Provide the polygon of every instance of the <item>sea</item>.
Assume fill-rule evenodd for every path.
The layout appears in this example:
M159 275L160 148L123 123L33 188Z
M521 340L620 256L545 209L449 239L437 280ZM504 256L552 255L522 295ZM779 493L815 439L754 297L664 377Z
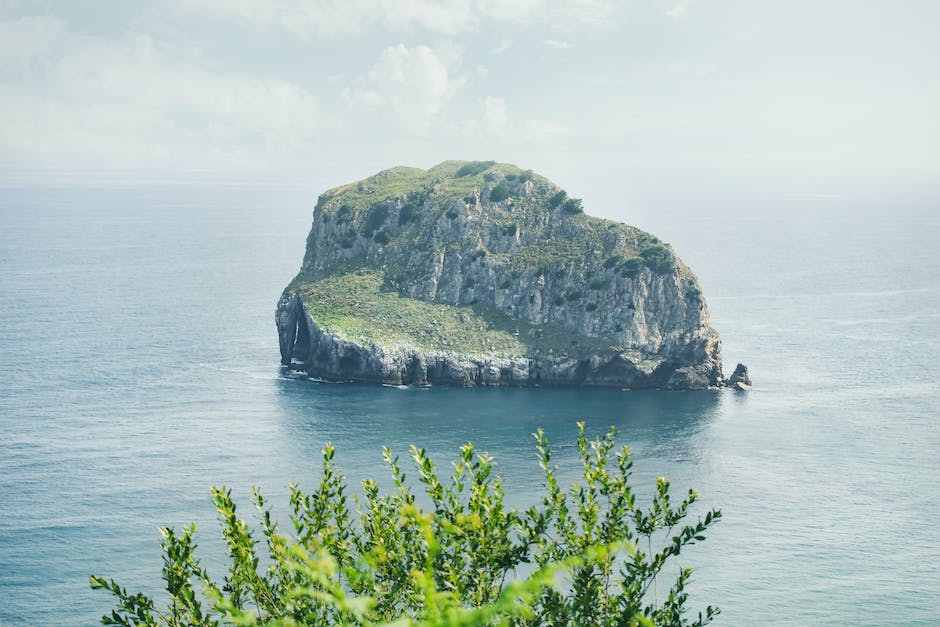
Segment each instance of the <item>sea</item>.
M100 575L161 599L160 527L196 524L199 549L209 570L221 578L224 550L209 494L212 486L231 486L243 515L252 521L250 489L258 485L283 520L290 481L312 490L320 477L321 451L329 441L354 493L364 477L388 478L381 447L387 446L407 461L409 445L423 446L444 469L467 441L494 457L511 505L520 508L539 502L542 487L531 433L542 426L551 442L563 484L577 480L577 421L594 437L612 427L634 453L636 489L648 496L657 476L667 475L678 495L693 487L702 495L693 517L718 507L723 520L678 560L694 568L689 608L720 605L719 625L937 625L940 617L940 207L809 194L790 194L764 206L666 205L620 216L671 243L700 278L715 327L722 335L727 372L739 361L749 366L754 390L681 392L599 390L400 388L315 382L281 372L274 321L275 300L298 269L319 185L208 181L65 180L59 184L13 180L0 184L0 625L93 625L115 605L107 593L89 589L89 575Z

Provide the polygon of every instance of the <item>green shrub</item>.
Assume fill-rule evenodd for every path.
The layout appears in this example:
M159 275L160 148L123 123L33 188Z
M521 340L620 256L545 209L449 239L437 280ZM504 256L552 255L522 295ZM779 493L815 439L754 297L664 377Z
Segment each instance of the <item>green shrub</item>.
M500 283L499 288L500 289L504 290L510 288L512 285L512 280L510 279L506 279Z
M551 196L548 201L548 204L550 208L554 209L560 206L567 198L567 194L564 190L560 190Z
M534 171L530 169L525 171L519 175L518 180L522 183L532 180L534 177Z
M431 194L431 191L426 188L424 189L416 190L412 192L408 195L409 200L415 204L419 206L423 204L428 198Z
M398 223L400 225L406 224L416 218L418 214L418 206L413 202L408 202L403 205L399 212Z
M502 227L502 233L507 236L515 237L518 231L519 227L518 223L513 222L509 224Z
M377 243L381 245L385 245L390 241L390 237L386 229L382 229L373 236L373 240Z
M491 202L499 202L510 197L511 191L508 185L505 181L501 181L492 188L489 198Z
M445 214L447 218L452 220L457 218L459 216L459 212L455 209L454 210L453 208L448 210Z
M563 203L563 208L566 212L571 213L582 213L583 211L582 203L581 199L575 198L569 198Z
M623 255L615 254L611 256L604 262L603 267L607 269L613 268L624 261Z
M691 621L685 617L690 569L682 568L666 593L658 592L664 568L686 547L704 539L706 530L721 518L721 511L711 509L695 524L682 523L699 496L692 490L677 505L670 499L670 482L660 476L649 509L639 506L630 481L633 462L628 447L615 450L613 428L603 437L589 442L579 422L577 448L583 470L583 482L564 490L556 477L549 443L540 428L534 436L546 493L540 503L523 512L505 507L503 483L494 472L493 458L468 444L461 447L449 478L440 479L436 466L423 449L411 447L411 456L431 511L423 512L396 456L383 449L394 487L384 493L375 480L365 480L354 511L350 506L345 479L333 465L334 449L329 443L323 451L323 476L311 494L290 485L290 535L283 533L260 491L252 490L258 521L255 529L239 516L229 488L214 488L211 492L230 559L224 579L212 579L196 555L195 526L187 526L179 533L163 527L163 577L170 604L158 612L152 599L97 576L90 577L91 588L108 591L116 597L116 608L101 622L119 625L373 625L378 624L413 625L705 625L720 611L710 606ZM532 563L532 573L522 578L517 568Z
M455 178L459 178L463 177L476 175L495 165L495 161L471 161L459 168L455 174Z
M464 197L463 199L465 203L466 204L472 206L476 204L476 196L471 194Z
M608 280L601 278L593 279L589 284L589 288L592 290L600 290L606 288L609 284Z
M644 260L640 257L629 257L619 266L620 274L625 277L634 277L641 271L644 266Z
M558 295L560 296L556 296L553 300L554 305L556 306L560 306L564 304L565 300L562 296Z
M598 307L599 306L595 303L589 303L586 307L586 311L591 312L595 311Z
M336 219L337 223L343 223L347 222L352 219L354 211L352 206L345 203L341 205L336 214Z
M367 237L371 237L377 230L383 226L389 215L389 208L387 204L383 202L374 205L370 208L363 225L363 234Z
M660 273L665 273L672 270L674 261L672 253L665 245L659 244L653 244L643 249L640 254L650 268L655 272Z
M580 291L571 291L566 295L566 299L569 301L574 301L578 300L582 298L582 295Z

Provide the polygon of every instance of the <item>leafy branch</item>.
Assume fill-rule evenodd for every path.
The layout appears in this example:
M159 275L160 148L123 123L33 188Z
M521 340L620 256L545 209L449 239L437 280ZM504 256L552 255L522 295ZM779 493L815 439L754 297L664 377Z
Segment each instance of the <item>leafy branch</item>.
M533 435L545 492L540 504L521 512L507 507L501 478L494 473L493 459L470 444L462 445L445 481L424 449L412 446L409 453L421 486L433 506L426 512L416 505L409 479L390 449L382 449L395 488L383 493L375 480L362 481L362 494L348 499L345 477L335 468L333 445L324 447L322 478L312 493L290 484L290 535L283 534L259 489L253 488L252 499L259 519L256 529L239 517L229 488L213 488L212 497L228 552L228 570L221 580L211 578L196 557L195 526L189 525L180 533L162 528L163 576L168 602L165 612L156 611L153 599L92 575L91 588L109 591L117 602L102 624L127 626L316 625L705 625L720 612L710 605L692 620L685 615L691 570L682 567L660 603L658 586L665 567L687 547L705 539L705 532L721 518L721 511L711 510L694 523L685 522L699 495L691 489L678 505L671 501L669 480L660 477L648 508L639 507L631 482L633 461L628 447L616 448L613 428L601 438L588 440L583 423L578 423L577 447L583 480L565 489L559 483L548 440L541 428Z

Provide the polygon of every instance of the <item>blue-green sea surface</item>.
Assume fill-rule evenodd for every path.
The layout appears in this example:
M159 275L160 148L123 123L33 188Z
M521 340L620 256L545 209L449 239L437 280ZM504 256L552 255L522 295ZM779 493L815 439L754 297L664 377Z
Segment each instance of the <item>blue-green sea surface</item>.
M565 482L575 479L575 422L584 419L593 435L614 425L636 454L636 482L647 490L657 475L668 475L677 489L697 488L704 507L720 507L726 516L706 541L681 557L695 569L692 606L721 605L720 625L940 624L940 392L940 267L936 255L940 224L933 209L900 207L860 212L850 205L821 207L793 200L776 211L717 220L714 212L658 212L638 222L674 246L699 275L724 346L727 369L746 361L756 384L754 391L678 393L556 390L403 389L318 383L286 377L280 371L272 308L299 265L313 201L310 188L164 184L129 186L7 187L0 190L0 621L5 625L93 624L113 606L109 595L88 589L89 573L112 577L131 589L157 593L160 582L159 526L196 522L206 562L217 576L223 551L208 493L211 485L231 485L248 515L250 486L259 485L284 514L288 481L314 487L325 442L335 442L338 464L354 486L365 476L384 476L380 447L387 445L404 457L411 442L427 448L444 467L462 443L472 441L495 456L512 504L523 507L540 497L540 481L530 434L541 425L552 440Z

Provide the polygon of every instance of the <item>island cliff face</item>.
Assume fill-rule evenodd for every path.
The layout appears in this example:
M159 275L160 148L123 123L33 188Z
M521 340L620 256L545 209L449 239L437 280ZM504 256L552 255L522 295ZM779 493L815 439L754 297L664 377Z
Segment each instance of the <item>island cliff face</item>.
M629 388L698 389L723 385L719 336L712 328L698 280L668 245L634 227L585 215L580 203L544 177L508 164L451 161L429 169L393 168L365 180L326 191L317 202L301 271L281 295L276 314L282 364L317 378L395 384L441 384L463 386L584 386Z

